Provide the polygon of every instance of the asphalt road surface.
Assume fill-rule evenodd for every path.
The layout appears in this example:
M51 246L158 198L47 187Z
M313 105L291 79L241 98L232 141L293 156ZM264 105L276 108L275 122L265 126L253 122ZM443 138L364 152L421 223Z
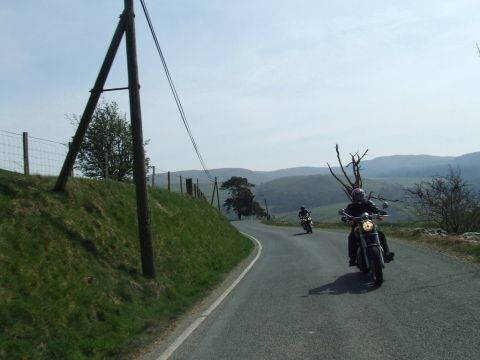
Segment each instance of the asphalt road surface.
M480 359L480 268L419 246L391 240L390 245L397 258L385 268L385 283L379 288L374 287L358 270L347 266L346 233L314 230L313 234L304 234L300 228L275 227L244 221L233 223L238 229L257 238L264 245L261 256L247 275L221 304L185 341L172 355L171 359L385 359Z

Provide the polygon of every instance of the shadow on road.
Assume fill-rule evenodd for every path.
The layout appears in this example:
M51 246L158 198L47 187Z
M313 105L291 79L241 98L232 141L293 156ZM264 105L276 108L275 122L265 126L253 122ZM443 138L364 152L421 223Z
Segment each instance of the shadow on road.
M372 282L365 274L358 272L355 273L348 273L341 276L335 280L335 281L325 285L309 290L309 295L331 295L354 294L361 294L369 292L378 289Z
M309 233L303 232L299 233L298 233L291 235L294 236L299 236L306 235Z

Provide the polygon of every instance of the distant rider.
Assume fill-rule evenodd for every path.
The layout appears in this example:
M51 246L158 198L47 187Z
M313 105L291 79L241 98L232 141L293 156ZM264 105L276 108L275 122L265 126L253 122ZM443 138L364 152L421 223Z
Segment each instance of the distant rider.
M355 188L352 192L352 203L348 205L344 212L353 217L358 217L366 212L370 214L379 214L379 210L374 203L366 198L364 190L360 188ZM349 265L352 266L356 265L356 257L358 246L358 240L354 232L354 226L352 223L351 231L348 237L348 245ZM388 263L394 259L394 253L390 252L385 235L382 231L378 230L377 229L380 242L385 254L385 261Z
M307 210L306 210L305 206L301 206L299 211L298 216L300 219L310 216L311 213Z

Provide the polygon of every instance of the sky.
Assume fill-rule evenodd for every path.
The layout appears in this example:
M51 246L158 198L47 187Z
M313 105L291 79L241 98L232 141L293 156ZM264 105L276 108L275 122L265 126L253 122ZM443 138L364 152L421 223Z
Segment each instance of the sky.
M455 156L480 150L479 132L480 96L480 58L475 44L480 41L480 2L467 0L390 1L386 0L246 0L240 1L146 0L163 51L196 141L208 168L241 167L256 170L270 170L299 166L325 166L326 162L335 162L335 142L345 154L369 149L370 158L396 154L422 154ZM123 7L122 0L42 1L0 1L0 34L2 45L0 60L0 129L63 142L68 142L75 130L67 116L82 113ZM135 0L137 41L144 139L150 139L146 152L157 169L172 170L201 169L200 164L181 121L140 6ZM122 42L106 86L118 87L127 86L125 48ZM104 94L105 100L115 100L128 116L128 92Z

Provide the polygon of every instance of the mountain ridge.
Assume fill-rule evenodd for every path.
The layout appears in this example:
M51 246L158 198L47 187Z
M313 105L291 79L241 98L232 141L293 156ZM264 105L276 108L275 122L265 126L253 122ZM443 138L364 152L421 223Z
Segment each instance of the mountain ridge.
M463 175L467 180L480 179L480 152L474 152L456 156L439 156L422 154L418 155L396 155L382 156L367 160L362 161L362 175L371 178L390 178L395 177L412 178L423 178L436 175L444 175L448 170L450 166L454 168L459 168ZM246 177L252 184L259 185L280 178L290 176L299 176L324 175L329 174L329 167L301 166L299 167L286 168L268 171L260 171L243 168L230 167L213 169L209 170L210 174L217 177L220 182L227 180L232 176L237 176ZM208 178L203 170L183 170L170 173L174 176L180 176L187 178L199 179L200 183L205 183L209 182ZM167 181L166 173L156 174L155 182L160 185L165 185ZM341 169L337 166L331 168L336 172Z

